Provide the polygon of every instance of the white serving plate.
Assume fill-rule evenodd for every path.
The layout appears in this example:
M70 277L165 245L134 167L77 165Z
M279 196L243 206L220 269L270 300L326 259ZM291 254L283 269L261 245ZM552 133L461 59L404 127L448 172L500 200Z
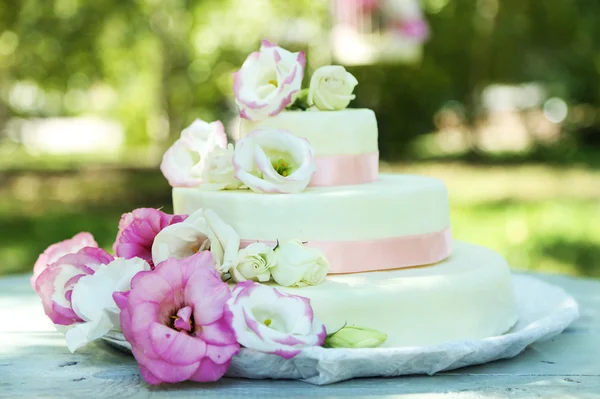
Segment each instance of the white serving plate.
M515 274L513 279L518 309L518 321L512 329L503 335L477 340L454 341L434 346L362 349L326 349L318 347L307 349L292 359L287 360L275 355L266 354L243 348L234 358L226 376L256 379L298 379L312 384L323 385L358 377L386 377L416 374L432 374L442 371L514 357L534 342L551 338L559 334L579 316L578 306L575 300L560 288L531 277ZM120 332L114 332L103 338L109 343L119 349L130 352L131 348Z

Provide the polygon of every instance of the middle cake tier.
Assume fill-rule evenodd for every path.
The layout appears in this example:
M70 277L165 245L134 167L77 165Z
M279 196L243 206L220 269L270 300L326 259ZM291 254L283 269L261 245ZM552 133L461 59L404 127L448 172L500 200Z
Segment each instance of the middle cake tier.
M390 269L436 263L450 255L452 248L447 190L443 182L434 178L409 175L390 175L382 174L377 182L361 185L320 188L310 188L299 194L274 195L256 193L248 190L230 191L207 191L196 188L173 188L174 213L189 214L201 208L213 210L240 235L243 245L258 241L271 243L275 246L276 241L298 240L322 250L330 261L330 273L347 273Z

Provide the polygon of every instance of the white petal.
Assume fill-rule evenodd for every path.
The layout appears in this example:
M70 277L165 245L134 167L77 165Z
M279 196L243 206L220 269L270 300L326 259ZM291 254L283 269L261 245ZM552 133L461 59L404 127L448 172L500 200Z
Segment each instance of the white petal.
M155 266L167 259L172 258L181 259L193 255L198 250L199 242L212 238L209 229L204 219L200 220L196 218L189 221L190 217L183 222L171 225L166 227L157 234L154 240L152 248L152 258Z
M236 261L240 243L240 238L236 231L232 227L228 225L212 210L206 210L205 215L207 222L214 233L223 255L219 254L222 258L219 263L215 258L219 270L223 272L228 270ZM211 241L211 251L213 247L213 243Z
M114 328L113 324L108 316L102 315L101 317L91 322L79 323L67 331L65 337L68 348L72 353L78 349L95 340L100 338Z

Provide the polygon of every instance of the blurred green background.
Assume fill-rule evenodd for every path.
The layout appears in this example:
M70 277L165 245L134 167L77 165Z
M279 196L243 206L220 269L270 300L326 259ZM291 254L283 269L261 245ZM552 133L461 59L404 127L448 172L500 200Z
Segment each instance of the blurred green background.
M424 0L420 3L431 30L429 41L398 54L395 60L381 59L346 62L332 33L337 24L330 0L149 0L92 2L81 0L10 0L0 2L0 274L29 271L39 252L51 244L83 230L92 232L103 247L111 248L120 214L142 206L162 207L171 212L170 188L157 168L162 154L183 128L197 118L225 121L231 133L235 128L236 109L232 100L232 74L264 36L291 50L307 50L307 75L322 64L343 63L360 80L352 107L374 108L379 122L382 171L425 174L442 178L449 187L454 235L460 239L483 244L503 253L515 268L600 277L600 40L600 2L593 0L563 1L517 0ZM375 48L385 35L384 24L361 33Z

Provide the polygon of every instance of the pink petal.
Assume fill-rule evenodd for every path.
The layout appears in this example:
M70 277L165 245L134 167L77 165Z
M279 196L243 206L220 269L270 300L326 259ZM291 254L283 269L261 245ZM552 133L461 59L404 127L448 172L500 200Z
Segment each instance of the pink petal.
M273 338L273 341L280 344L287 346L306 345L307 345L307 342L299 339L291 335L281 338Z
M211 324L218 320L223 316L224 306L231 296L228 286L208 270L200 268L190 277L184 291L185 303L193 304L194 310L194 320L197 325L204 325Z
M200 362L202 358L206 355L207 350L207 346L205 342L198 338L190 336L187 332L179 332L159 323L153 323L150 327L149 331L153 345L152 348L155 354L165 361L175 365L188 365Z
M317 336L317 345L315 346L322 346L324 343L327 336L327 333L325 325L322 325L321 330Z
M162 277L161 273L156 272L158 268L153 272L143 272L136 275L132 280L131 286L132 290L130 296L130 300L134 303L140 303L146 301L162 303L167 299L171 305L174 301L174 296L173 287ZM163 267L165 262L158 267Z
M184 381L190 379L199 368L199 363L194 363L189 365L181 366L175 365L169 362L158 359L152 358L148 354L133 347L132 352L136 360L139 364L147 369L154 377L153 381L158 381L170 383L175 383Z
M35 290L41 298L45 313L55 324L68 325L82 321L70 307L70 299L67 293L72 290L75 284L81 276L93 274L96 267L100 264L108 264L114 258L103 249L91 247L81 248L76 254L68 254L63 256L55 263L48 265L37 278ZM67 308L64 304L55 303L54 299L62 296L69 305ZM57 286L59 281L63 281L67 284L61 283L63 286Z
M240 345L238 343L234 343L236 344L220 346L216 345L207 345L206 356L212 360L216 364L224 364L230 361L232 357L238 353L240 349Z
M200 364L198 369L190 378L190 380L198 382L211 382L219 380L226 372L230 365L231 361L229 361L223 364L217 364L213 362L208 358L204 358Z
M50 306L51 306L51 311L45 314L51 319L54 324L61 325L70 325L79 322L84 322L71 308L67 308L52 302Z
M71 238L58 243L53 244L46 249L38 258L33 268L33 273L31 280L32 287L35 289L35 282L37 278L48 265L57 261L61 257L67 254L78 252L81 248L88 247L98 247L98 245L91 234L86 232L81 232Z
M147 261L153 267L151 252L152 245L157 234L164 228L172 224L178 223L185 219L186 215L170 215L153 208L139 208L129 213L123 214L119 223L119 230L113 248L117 256L129 259L134 257L138 257Z
M112 296L114 300L118 307L122 310L126 309L128 305L127 302L129 294L129 291L125 292L114 292Z
M269 353L277 355L286 359L290 359L301 353L301 350L297 349L277 349L277 350L270 352Z
M207 325L203 325L196 334L201 339L209 344L220 345L226 345L235 344L237 341L233 330L230 323L231 318L223 317L223 318L213 323Z
M144 366L141 364L139 364L139 369L141 374L143 378L148 384L153 385L158 385L164 382L158 378L153 374Z
M193 309L189 306L185 307L180 309L177 313L177 318L174 323L175 328L179 330L184 330L188 332L192 329L190 321L190 317Z
M261 42L261 47L270 48L277 47L277 44L274 43L266 39L262 39Z
M165 321L169 320L167 314L164 320L159 320L161 307L159 303L151 302L144 302L136 304L131 303L132 295L130 295L129 299L129 303L131 318L131 322L134 333L140 332L146 335L146 330L150 327L152 323Z

